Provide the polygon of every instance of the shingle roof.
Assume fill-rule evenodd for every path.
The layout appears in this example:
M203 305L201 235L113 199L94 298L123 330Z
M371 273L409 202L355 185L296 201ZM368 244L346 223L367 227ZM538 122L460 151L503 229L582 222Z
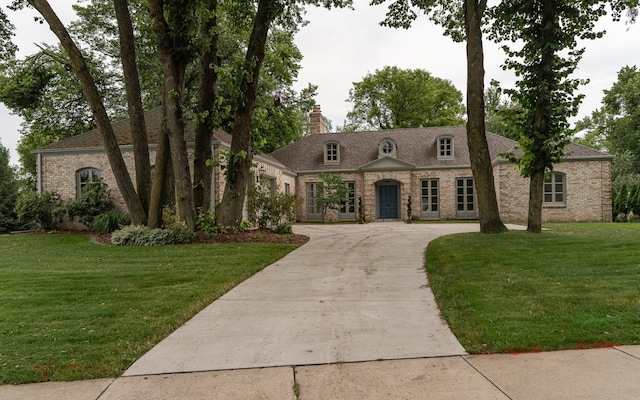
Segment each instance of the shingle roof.
M452 167L469 166L470 162L466 136L466 129L463 125L453 127L436 127L379 131L314 134L309 135L270 154L274 157L296 171L345 170L355 170L378 159L378 144L387 137L395 142L397 159L410 164L418 168L433 167ZM500 154L511 151L517 146L517 142L491 133L486 133L492 160L497 160ZM454 158L449 160L437 160L437 139L443 136L453 137L454 143ZM324 165L324 144L333 141L340 144L340 163L333 165Z
M262 159L283 164L292 171L355 170L378 159L378 144L387 137L395 142L397 159L418 168L441 167L468 167L470 163L465 126L454 127L435 127L378 131L312 134L269 154L259 155ZM96 129L39 149L35 152L46 152L60 150L77 150L103 147L102 135ZM492 161L497 161L502 153L513 152L518 143L507 138L487 132L487 139ZM150 144L156 144L162 123L162 112L159 107L144 113ZM566 153L568 158L611 158L608 154L580 145L572 143L567 146ZM449 160L437 160L437 138L442 136L452 137L454 141L454 158ZM132 141L130 133L129 120L125 119L112 124L119 145L131 145ZM340 144L340 164L324 165L324 145L331 140ZM213 135L213 140L219 140L227 146L231 144L231 135L223 131L216 131ZM194 142L194 132L192 124L187 124L185 131L185 140L189 143Z
M51 144L38 150L38 151L45 150L65 150L103 147L103 141L102 136L98 130L94 129L85 133ZM148 136L149 144L157 144L158 137L162 126L162 112L161 107L144 112L145 120ZM129 118L113 123L112 126L118 142L120 146L132 145L132 138L130 134ZM221 131L216 131L213 136L214 140L218 139L227 144L231 143L231 136L225 132ZM185 126L185 139L187 143L194 143L194 131L192 123Z

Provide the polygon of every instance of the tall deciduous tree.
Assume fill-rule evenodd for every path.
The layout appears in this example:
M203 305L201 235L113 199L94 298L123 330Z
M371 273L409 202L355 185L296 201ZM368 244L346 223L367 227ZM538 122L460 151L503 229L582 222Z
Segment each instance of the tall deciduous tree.
M200 32L202 38L207 38L204 51L200 59L199 72L200 78L198 94L197 115L197 121L195 133L194 168L194 203L196 208L200 208L204 212L209 212L212 187L211 188L212 167L208 161L212 159L211 146L211 133L215 128L215 108L218 74L217 70L220 66L218 51L219 35L217 14L218 10L218 0L207 0L203 12L204 16Z
M606 13L609 5L613 7L614 16L619 18L620 14L626 7L637 5L637 1L624 1L608 2L596 0L578 2L558 0L504 0L493 10L492 15L498 22L493 24L493 39L523 44L521 48L514 50L512 45L505 46L508 56L506 66L514 70L520 78L516 84L517 90L508 91L520 107L519 111L509 114L509 128L518 134L522 156L514 158L519 164L523 176L530 177L530 187L527 231L541 233L544 176L562 157L570 138L568 118L576 114L582 96L574 94L581 81L570 78L585 50L577 45L577 39L594 39L604 34L594 30L595 22Z
M248 44L245 61L242 69L239 87L243 98L235 113L230 154L226 161L226 182L223 198L219 208L218 222L225 226L236 226L240 224L250 177L250 170L252 163L252 137L251 128L261 68L264 58L267 35L271 24L277 15L280 6L276 0L260 0L258 6L251 35Z
M29 4L37 10L47 22L51 30L59 39L69 58L75 74L81 83L84 95L92 111L98 129L102 135L105 150L118 187L121 193L134 224L146 224L147 217L141 202L136 192L120 150L115 134L113 130L101 96L84 58L81 52L56 14L46 0L28 0Z
M618 72L617 80L610 89L604 91L605 95L602 101L602 107L594 111L587 117L577 123L574 131L581 132L581 137L574 138L574 141L596 148L608 151L614 155L612 170L613 186L619 191L623 183L632 186L640 181L640 70L635 66L625 66Z
M186 66L195 59L196 50L193 45L192 40L195 35L196 24L195 5L195 0L149 0L149 10L153 26L158 37L158 46L163 75L163 105L165 112L165 120L170 146L176 190L176 201L180 220L191 230L195 230L196 216L193 189L185 138L185 113L182 104L184 97Z
M412 69L404 70L397 67L386 66L381 70L377 70L372 74L367 74L362 81L353 83L353 87L350 91L348 101L353 104L352 109L347 115L347 125L344 130L380 130L400 128L409 128L433 126L446 126L459 125L463 123L464 107L461 94L450 81L433 76L427 71L419 69Z
M276 20L283 26L288 26L292 29L296 29L301 22L302 4L322 4L327 7L336 6L342 6L350 4L350 0L307 0L299 2L292 0L259 0L251 34L248 43L244 62L239 72L239 87L240 98L234 116L231 149L226 161L226 182L223 198L218 210L218 222L227 226L236 226L241 222L245 199L251 174L250 170L252 163L252 126L261 70L265 57L265 49L269 30Z
M487 0L458 0L454 1L436 0L392 0L387 13L387 17L383 24L394 27L408 28L420 12L426 13L431 19L445 28L445 33L457 41L466 41L467 65L467 137L472 171L475 181L478 203L480 228L482 233L499 233L507 230L500 218L495 189L492 165L485 130L484 77L484 58L482 28L482 22L486 16ZM373 0L371 4L383 4L388 0Z
M128 108L128 113L133 146L137 192L145 212L148 213L151 190L151 168L149 156L149 150L143 103L142 102L141 89L136 58L136 47L133 26L127 0L113 0L113 3L118 24L120 51Z

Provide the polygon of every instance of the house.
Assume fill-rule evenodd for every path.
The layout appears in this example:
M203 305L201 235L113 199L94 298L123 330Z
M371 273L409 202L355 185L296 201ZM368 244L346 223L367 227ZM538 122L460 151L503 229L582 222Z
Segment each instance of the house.
M465 127L437 127L364 132L326 133L321 108L317 105L310 114L311 134L270 154L256 155L253 182L266 181L276 190L297 194L302 200L297 214L299 221L356 221L362 215L366 221L402 220L407 218L407 204L411 197L413 219L444 220L477 218L477 203L468 150ZM611 221L611 155L577 144L567 146L565 158L545 178L543 205L543 222L578 221ZM64 199L77 196L90 177L99 176L108 184L118 204L124 206L106 157L99 132L95 130L37 150L39 191L57 190ZM522 222L527 220L529 182L501 154L514 151L518 142L487 132L500 214L503 222ZM337 210L322 210L316 202L320 173L340 174L350 191L349 199ZM113 126L127 164L133 169L133 156L128 121L120 121ZM155 160L155 151L162 113L157 109L146 113L151 159ZM212 205L220 203L224 188L224 173L216 166L212 179ZM219 158L221 150L230 148L231 136L223 132L213 132L213 152ZM189 150L193 148L193 131L187 131L186 138Z

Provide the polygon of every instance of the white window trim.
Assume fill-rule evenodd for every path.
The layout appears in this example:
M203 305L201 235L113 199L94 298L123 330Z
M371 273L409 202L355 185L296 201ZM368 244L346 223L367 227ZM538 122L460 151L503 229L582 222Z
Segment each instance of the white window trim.
M454 137L450 136L441 136L437 138L437 158L440 160L450 160L455 158L455 142ZM443 141L450 140L450 155L442 154Z
M553 171L545 174L545 180L547 176L551 176L551 182L549 183L551 186L551 192L547 192L545 187L547 183L546 181L543 181L543 207L566 207L567 195L567 178L565 173ZM555 200L558 193L555 189L555 187L558 183L556 181L556 176L562 176L562 202L556 202ZM551 194L553 200L549 202L545 201L546 194Z
M89 175L88 179L92 180L96 178L94 170L98 172L97 176L98 180L102 178L102 172L100 169L93 167L86 167L77 170L75 175L76 183L76 198L79 199L82 193L82 189L88 182L82 183L81 180L81 176L80 176L83 171L89 171Z
M339 164L340 162L340 145L339 143L334 141L329 141L331 142L326 142L324 145L324 164ZM335 155L336 159L334 160L330 160L329 157L329 147L330 145L334 145L336 146Z
M379 158L387 157L391 157L396 158L397 150L397 146L395 142L391 139L389 138L385 138L380 141L378 148L379 146ZM390 143L391 149L389 152L385 152L384 148L386 143Z

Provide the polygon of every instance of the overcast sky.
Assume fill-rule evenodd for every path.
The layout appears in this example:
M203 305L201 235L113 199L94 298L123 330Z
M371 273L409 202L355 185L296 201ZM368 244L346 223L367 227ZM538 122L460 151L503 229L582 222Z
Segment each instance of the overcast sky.
M427 70L434 76L450 80L461 92L465 93L466 77L465 48L463 44L457 44L442 35L442 30L423 17L417 20L410 30L398 30L379 26L379 22L384 19L386 6L368 6L369 0L354 0L354 10L328 10L312 7L308 10L307 19L310 23L297 34L296 42L304 57L296 88L300 88L312 83L318 86L317 103L321 105L323 114L332 121L333 127L342 126L350 107L346 100L353 83L359 81L368 73L372 73L386 66ZM639 25L626 26L623 22L612 23L608 17L602 20L601 26L606 27L607 35L602 39L585 43L587 50L574 77L590 79L590 83L581 90L586 96L582 104L579 117L586 116L599 107L603 94L616 81L617 73L624 65L640 65ZM34 11L24 10L14 13L6 10L17 29L16 41L23 56L37 52L34 43L55 43L55 38L46 25L33 22ZM493 79L498 80L503 87L512 87L514 80L513 74L500 68L505 56L494 43L485 42L485 57L486 85ZM15 150L19 138L18 131L21 121L18 117L10 115L4 106L0 104L0 135L2 144L11 150L12 164L18 164L18 157ZM75 17L70 6L77 1L65 0L50 0L51 5L66 24Z

